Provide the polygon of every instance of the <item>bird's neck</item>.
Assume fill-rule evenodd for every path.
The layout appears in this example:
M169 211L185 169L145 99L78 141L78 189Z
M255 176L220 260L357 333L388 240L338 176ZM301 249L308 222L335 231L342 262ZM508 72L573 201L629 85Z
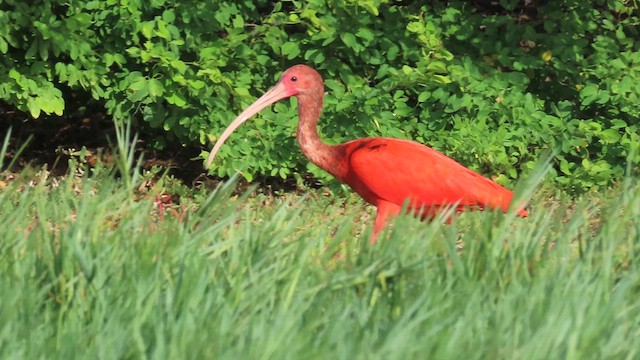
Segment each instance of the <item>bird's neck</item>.
M298 107L299 121L297 131L297 139L304 155L313 163L336 177L341 177L340 156L337 147L326 144L320 138L318 131L318 123L323 103L323 95L321 91L319 95L307 94L298 96Z

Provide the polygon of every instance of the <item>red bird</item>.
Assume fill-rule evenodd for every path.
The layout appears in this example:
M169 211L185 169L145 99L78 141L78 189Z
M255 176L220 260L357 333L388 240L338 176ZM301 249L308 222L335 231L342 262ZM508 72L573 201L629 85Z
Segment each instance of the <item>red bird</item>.
M390 138L363 138L336 145L325 144L319 137L317 126L323 104L324 84L320 75L313 69L304 65L296 65L285 71L276 85L246 109L227 127L213 148L206 161L207 169L224 142L236 128L262 109L282 99L294 96L298 98L298 108L299 120L297 132L297 139L304 155L312 162L334 176L341 182L347 184L366 201L378 208L371 240L373 244L389 218L399 214L406 202L409 211L423 219L432 218L441 210L453 207L458 211L489 208L507 211L514 194L500 185L461 165L452 159L435 150L416 142ZM518 216L527 217L527 212L523 207L518 210Z

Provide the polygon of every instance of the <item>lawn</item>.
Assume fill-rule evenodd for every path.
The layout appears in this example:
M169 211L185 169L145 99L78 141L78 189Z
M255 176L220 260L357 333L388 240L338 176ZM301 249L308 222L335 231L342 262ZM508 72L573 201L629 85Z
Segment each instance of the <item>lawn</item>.
M52 177L44 170L25 170L0 189L0 337L0 358L119 359L123 358L296 359L637 359L640 353L640 188L631 178L621 182L617 189L573 199L545 190L534 191L531 216L525 219L491 212L465 213L448 226L439 221L427 224L401 216L373 247L368 243L372 210L352 195L327 195L320 190L308 190L300 194L266 195L254 189L238 193L233 180L213 190L186 189L167 176L136 175L131 157L123 157L118 171L99 166L91 170L72 164L69 177Z

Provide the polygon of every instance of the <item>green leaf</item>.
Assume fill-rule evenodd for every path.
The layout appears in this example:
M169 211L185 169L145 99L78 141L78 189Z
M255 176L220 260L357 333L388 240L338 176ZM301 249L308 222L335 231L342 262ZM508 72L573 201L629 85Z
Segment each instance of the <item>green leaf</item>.
M588 105L592 103L596 100L598 93L598 86L594 84L588 84L580 91L580 95L582 99L581 101L582 105Z
M31 115L34 119L38 118L41 112L40 106L39 105L35 98L31 97L29 97L27 103L27 107Z
M614 129L604 129L600 134L600 138L606 142L607 143L614 143L620 140L621 136L621 135L618 130Z
M87 1L84 6L86 10L95 10L100 8L100 6L101 2L99 1Z
M612 126L610 126L614 129L624 128L627 127L627 123L623 120L619 119L615 119L611 121Z
M610 95L608 91L599 91L597 97L596 103L600 104L604 104L610 101Z
M388 60L392 60L396 59L397 55L398 55L400 48L394 44L391 44L386 50L386 56Z
M351 48L355 50L358 46L356 38L353 33L346 32L340 33L340 37L344 44Z
M148 87L149 95L153 97L157 97L161 96L164 92L164 87L162 83L159 80L155 79L150 79L148 83Z
M147 88L148 84L148 82L146 78L142 77L137 77L137 79L129 85L129 89L135 91L139 91L139 90ZM133 73L129 76L133 77Z
M145 38L150 39L153 37L155 22L151 21L146 21L141 24L141 27L140 31Z
M446 64L444 62L440 61L432 61L427 65L427 69L431 71L443 74L446 74L447 72Z
M175 60L171 60L170 65L175 69L181 74L185 74L188 68L188 67L185 62L181 61L183 60L173 59Z
M379 11L377 7L374 2L375 1L367 0L369 1L364 1L360 3L368 12L375 16L379 16Z
M65 104L60 91L54 87L48 91L44 95L37 98L41 108L45 113L49 114L54 113L59 116L62 116L64 111L64 106Z
M627 64L620 59L621 58L617 58L610 61L609 64L615 68L619 69L623 69L627 68Z
M560 161L560 171L566 175L571 175L572 172L568 161L566 159L562 158Z
M242 16L240 15L236 15L233 20L232 25L235 28L244 28L244 20Z
M323 52L319 49L313 49L305 52L305 56L304 54L305 59L313 62L317 64L319 63L323 63L325 61L325 57Z
M580 95L583 97L595 96L597 94L598 90L598 86L594 84L588 84L581 90Z
M375 33L367 28L363 27L361 29L360 27L356 33L358 37L364 40L368 43L373 42L375 39Z
M140 101L145 98L149 95L149 91L145 80L145 85L136 90L131 89L135 91L133 93L129 95L129 99L134 102L136 102Z
M175 11L172 9L168 9L164 11L163 10L162 17L163 21L164 21L169 24L173 23L174 22L176 18Z
M288 58L288 59L292 59L296 57L300 54L300 50L299 45L295 42L286 42L282 47L282 54Z
M187 103L183 96L175 91L171 96L164 98L171 104L173 104L181 108L185 107Z
M437 82L443 84L448 84L452 82L452 81L449 77L435 74L436 75L432 75L433 79Z
M206 85L204 81L198 80L189 80L188 83L191 88L196 90L200 90L201 89Z
M161 38L166 40L170 40L172 38L170 33L165 22L161 20L157 20L155 25L157 25L155 34Z

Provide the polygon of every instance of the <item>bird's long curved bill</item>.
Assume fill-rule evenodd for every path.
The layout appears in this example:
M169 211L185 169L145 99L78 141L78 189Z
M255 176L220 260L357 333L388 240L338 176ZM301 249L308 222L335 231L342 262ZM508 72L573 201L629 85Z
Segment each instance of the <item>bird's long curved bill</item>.
M207 170L210 166L217 153L227 138L244 122L264 108L282 99L292 96L282 82L278 82L277 85L262 96L247 108L234 120L231 123L224 131L214 146L207 159L205 165Z

